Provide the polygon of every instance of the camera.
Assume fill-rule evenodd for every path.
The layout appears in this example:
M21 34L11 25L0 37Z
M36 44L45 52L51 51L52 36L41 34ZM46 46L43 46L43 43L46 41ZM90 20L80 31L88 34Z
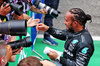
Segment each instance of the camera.
M30 37L29 36L23 39L18 40L13 42L9 42L8 45L10 45L12 49L13 51L13 49L17 49L23 47L30 47L32 45L32 41L30 41Z
M25 20L12 20L8 21L5 22L1 23L0 24L0 34L6 34L15 36L19 35L18 36L20 35L21 37L22 35L25 36L27 32L27 21Z
M59 13L60 15L60 12L50 7L45 4L41 3L41 0L35 0L34 4L36 4L34 5L41 8L45 8L52 17L57 18L58 16Z
M11 5L9 5L11 8L11 12L14 11L16 12L14 13L20 16L23 12L23 5L22 4L18 2L18 4L12 3L14 2L10 0L6 0L6 4L5 2L3 6L7 5L9 3Z

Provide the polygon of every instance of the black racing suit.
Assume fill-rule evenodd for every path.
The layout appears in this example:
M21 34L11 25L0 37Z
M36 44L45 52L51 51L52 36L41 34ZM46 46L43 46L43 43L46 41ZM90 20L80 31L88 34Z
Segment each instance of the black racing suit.
M82 31L75 33L71 33L66 30L67 31L63 30L56 29L52 27L50 27L47 32L49 32L49 34L50 34L54 37L61 40L66 40L64 48L63 57L60 57L60 61L59 61L62 65L63 66L87 66L90 58L92 55L94 51L94 48L93 41L90 34L89 33L86 29L83 29Z

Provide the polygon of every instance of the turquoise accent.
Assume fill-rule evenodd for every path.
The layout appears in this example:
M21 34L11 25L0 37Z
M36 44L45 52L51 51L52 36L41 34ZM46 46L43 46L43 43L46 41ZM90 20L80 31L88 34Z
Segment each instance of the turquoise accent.
M73 42L71 43L75 44L79 41L77 40L73 40Z
M82 53L86 54L88 49L90 49L86 47L82 49Z

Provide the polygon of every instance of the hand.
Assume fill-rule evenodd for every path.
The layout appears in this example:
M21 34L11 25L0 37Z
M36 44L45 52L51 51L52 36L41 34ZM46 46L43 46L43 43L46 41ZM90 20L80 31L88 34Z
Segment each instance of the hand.
M17 20L23 20L24 18L22 13L20 16L14 13L13 12L13 17Z
M16 41L16 36L7 35L9 36L9 39L6 41L9 42Z
M11 10L11 8L8 3L6 6L3 6L3 3L0 9L0 14L4 16L6 16Z
M1 34L0 34L1 37L3 35Z
M41 14L47 14L48 13L45 8L41 9L40 10Z
M43 66L57 66L55 64L47 60L40 61L41 64L43 64Z
M24 19L29 20L31 17L24 13L23 14Z
M32 12L40 13L43 14L47 14L47 10L46 12L45 8L41 9L39 9L32 5L30 9Z
M41 30L42 31L47 31L49 28L49 26L47 26L42 23L38 24L36 27L37 31Z
M22 46L21 48L13 50L13 55L19 54L23 48Z
M27 23L27 27L33 27L39 23L41 21L38 19L31 20L34 18L30 18Z
M54 51L49 51L51 52L47 54L51 60L55 60L59 55Z
M6 55L7 63L9 61L12 55L12 49L10 45L6 45L7 52Z

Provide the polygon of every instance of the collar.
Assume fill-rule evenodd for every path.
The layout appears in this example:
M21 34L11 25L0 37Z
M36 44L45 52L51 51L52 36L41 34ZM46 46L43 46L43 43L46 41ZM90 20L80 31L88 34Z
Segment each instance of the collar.
M81 35L84 31L86 31L85 27L84 29L78 32L73 33L69 32L67 34L69 38L70 38Z

